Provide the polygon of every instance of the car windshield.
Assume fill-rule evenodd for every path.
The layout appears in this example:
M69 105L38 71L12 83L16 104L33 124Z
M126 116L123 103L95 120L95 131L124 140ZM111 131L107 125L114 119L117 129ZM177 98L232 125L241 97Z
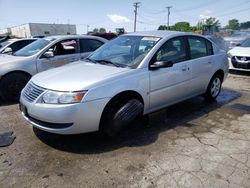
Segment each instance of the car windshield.
M243 47L250 47L250 38L249 38L245 40L244 40L240 46Z
M30 56L36 54L38 52L53 41L54 40L42 39L38 39L38 40L32 43L21 49L13 54L15 56Z
M161 38L156 37L134 36L121 36L115 39L114 39L108 43L107 43L94 52L88 59L94 62L96 62L104 64L110 64L115 66L136 68L141 62L148 53L155 45L160 39Z

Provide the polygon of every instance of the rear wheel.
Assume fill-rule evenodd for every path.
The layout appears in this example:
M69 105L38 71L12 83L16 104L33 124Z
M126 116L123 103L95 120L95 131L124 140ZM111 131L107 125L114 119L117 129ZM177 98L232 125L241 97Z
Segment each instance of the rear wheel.
M206 92L205 94L205 98L209 100L215 100L220 93L221 89L222 82L222 78L219 74L215 74L217 75L214 75L212 79L211 79Z
M131 100L121 101L117 100L108 105L104 112L101 124L101 131L105 133L106 135L111 136L115 136L119 133L131 123L143 114L143 105L139 100L135 99L129 99Z
M21 91L27 83L29 81L30 77L27 75L23 73L12 73L3 77L0 83L0 89L3 99L10 101L16 102L19 100Z

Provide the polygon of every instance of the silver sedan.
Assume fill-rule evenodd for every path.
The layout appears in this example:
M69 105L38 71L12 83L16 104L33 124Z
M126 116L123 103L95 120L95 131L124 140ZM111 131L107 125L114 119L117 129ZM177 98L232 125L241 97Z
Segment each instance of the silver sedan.
M62 67L43 72L33 77L23 90L21 95L20 104L20 108L25 119L35 127L42 130L54 133L63 134L75 134L95 131L99 130L103 131L109 135L115 135L129 124L136 119L152 112L195 96L203 94L207 99L214 100L220 93L222 81L226 78L228 71L228 62L226 53L218 48L213 42L201 36L182 32L156 31L154 32L140 32L123 35L105 44L97 50L83 62L78 62Z

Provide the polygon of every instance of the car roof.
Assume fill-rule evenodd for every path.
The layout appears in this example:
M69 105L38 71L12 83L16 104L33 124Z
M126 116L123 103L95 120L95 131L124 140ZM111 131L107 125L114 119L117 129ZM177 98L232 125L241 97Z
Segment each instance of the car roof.
M196 34L187 32L173 31L161 30L157 30L159 31L143 31L131 33L125 34L127 36L146 36L151 37L168 38L178 36L188 35L201 36L201 35Z
M66 39L77 38L94 39L98 39L102 41L109 41L105 39L101 37L100 37L85 35L56 35L54 36L49 36L44 38L47 39L51 40Z

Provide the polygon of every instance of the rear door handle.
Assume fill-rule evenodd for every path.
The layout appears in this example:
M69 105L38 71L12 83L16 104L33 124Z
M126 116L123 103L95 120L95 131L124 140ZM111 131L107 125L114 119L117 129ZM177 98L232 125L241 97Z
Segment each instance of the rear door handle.
M212 64L211 60L210 62L209 60L208 64Z

